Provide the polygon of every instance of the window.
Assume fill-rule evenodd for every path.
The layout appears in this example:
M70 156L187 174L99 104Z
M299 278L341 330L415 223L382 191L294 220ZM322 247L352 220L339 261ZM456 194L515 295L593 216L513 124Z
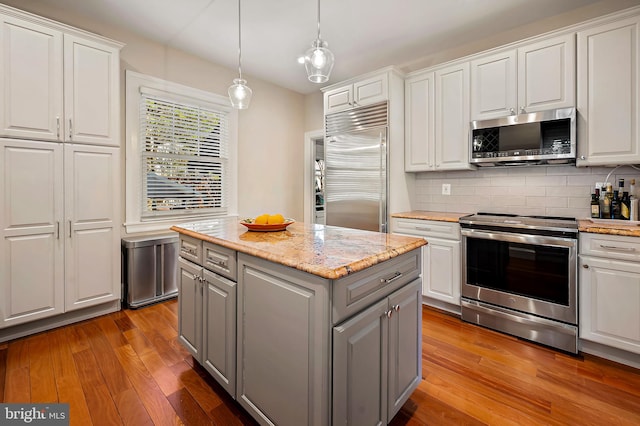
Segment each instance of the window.
M235 212L235 165L234 156L236 115L229 106L226 98L132 72L127 72L127 224L127 232L160 228L166 229L170 224L204 216L222 216Z

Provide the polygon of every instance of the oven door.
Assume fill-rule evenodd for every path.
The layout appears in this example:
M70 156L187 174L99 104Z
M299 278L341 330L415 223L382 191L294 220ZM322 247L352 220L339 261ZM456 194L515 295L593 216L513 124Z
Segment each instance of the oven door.
M572 324L577 324L577 239L472 229L462 229L462 244L464 264L461 294L466 298Z

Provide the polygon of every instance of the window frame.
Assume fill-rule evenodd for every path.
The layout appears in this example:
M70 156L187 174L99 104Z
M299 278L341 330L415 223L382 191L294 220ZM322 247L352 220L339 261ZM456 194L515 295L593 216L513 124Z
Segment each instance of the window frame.
M126 143L125 160L125 228L127 233L167 230L173 225L181 223L225 217L237 216L237 129L238 113L231 106L227 97L128 70L126 70L126 118L125 139ZM197 106L226 113L228 121L228 157L225 176L227 180L226 213L200 213L188 211L165 217L143 217L142 160L140 133L140 107L143 93L174 102Z

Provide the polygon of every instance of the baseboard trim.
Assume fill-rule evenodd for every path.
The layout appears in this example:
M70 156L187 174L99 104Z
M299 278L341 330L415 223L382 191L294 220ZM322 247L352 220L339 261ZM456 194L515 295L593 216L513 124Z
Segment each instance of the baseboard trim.
M595 342L587 341L581 339L579 342L580 352L587 354L632 367L636 369L640 369L640 355L616 348L600 344Z
M114 301L54 316L27 323L17 325L4 329L0 329L0 343L42 332L96 317L118 311L121 309L120 299Z

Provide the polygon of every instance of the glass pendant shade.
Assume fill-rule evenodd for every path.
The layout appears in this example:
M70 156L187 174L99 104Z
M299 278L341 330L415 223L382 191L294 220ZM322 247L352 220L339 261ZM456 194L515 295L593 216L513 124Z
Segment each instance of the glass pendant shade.
M328 81L334 64L334 55L328 48L328 43L324 42L321 37L320 26L320 0L317 1L317 38L312 44L311 48L307 50L304 56L304 62L309 81L316 83L324 83Z
M241 0L238 0L238 69L239 77L233 80L233 84L228 89L229 99L234 109L247 109L251 100L252 94L252 90L246 85L247 81L242 78L241 61L242 56L241 52Z
M334 64L334 54L327 48L328 44L320 39L319 38L312 43L312 47L305 53L305 66L308 77L309 80L314 83L322 83L327 82Z
M233 79L233 84L229 87L228 92L229 98L233 108L238 109L247 109L251 100L252 95L252 91L246 84L246 80L239 78Z

